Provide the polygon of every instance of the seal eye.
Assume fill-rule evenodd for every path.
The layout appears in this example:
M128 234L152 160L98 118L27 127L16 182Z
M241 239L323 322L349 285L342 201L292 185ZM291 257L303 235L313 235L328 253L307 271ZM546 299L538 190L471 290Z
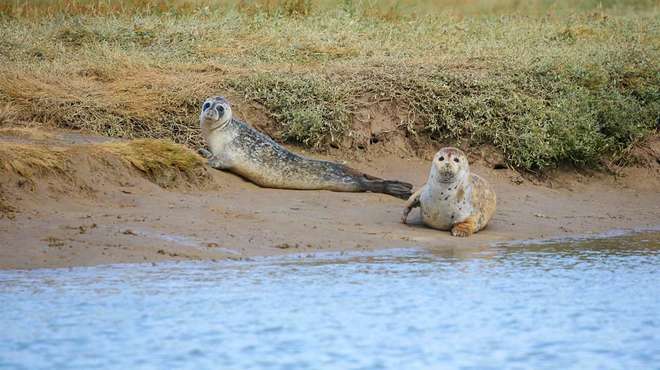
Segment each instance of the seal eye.
M203 108L203 111L207 110L211 105L209 102L205 102L203 105L202 110Z
M459 158L454 158L454 162L458 163L460 161Z
M441 161L444 161L444 156L440 156L438 159Z

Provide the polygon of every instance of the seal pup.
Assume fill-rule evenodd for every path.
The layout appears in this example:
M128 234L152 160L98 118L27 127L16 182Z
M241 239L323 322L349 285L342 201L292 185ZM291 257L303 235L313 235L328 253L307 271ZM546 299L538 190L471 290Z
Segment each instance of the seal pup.
M429 177L425 185L413 194L407 201L403 212L402 221L405 225L409 212L416 207L421 207L421 214L423 223L430 227L441 230L451 230L452 236L466 237L484 228L493 216L496 208L496 196L490 184L478 175L470 173L467 157L461 150L451 147L446 147L437 152L433 159Z
M328 161L311 159L293 153L277 143L267 136L233 117L231 105L223 96L209 97L203 104L200 115L201 132L207 143L210 150L200 149L200 154L208 159L208 163L213 168L232 172L262 187L307 190L326 190L348 192L366 192L383 193L403 199L407 199L411 195L412 185L404 182L385 180L365 174L346 166Z

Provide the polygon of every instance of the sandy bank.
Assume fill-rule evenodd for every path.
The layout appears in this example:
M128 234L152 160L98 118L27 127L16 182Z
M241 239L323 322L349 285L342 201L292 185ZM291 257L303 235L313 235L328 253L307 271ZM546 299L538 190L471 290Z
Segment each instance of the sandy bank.
M487 248L494 243L513 240L557 237L598 232L618 228L642 228L660 225L660 177L657 169L633 168L625 170L624 176L597 174L586 175L568 171L553 175L550 180L535 184L508 169L496 170L478 160L472 169L492 182L498 194L498 210L490 226L482 232L466 239L454 238L447 233L428 229L420 225L417 210L412 215L413 226L399 223L403 201L384 195L361 193L337 193L325 191L292 191L260 188L232 174L211 170L212 184L201 189L178 187L169 191L131 172L113 172L112 176L89 182L84 191L66 190L56 179L45 177L38 180L32 190L20 185L20 179L6 177L3 181L4 202L19 210L0 219L0 268L37 268L170 260L239 258L285 254L416 246L460 252L466 248ZM347 162L350 166L381 177L402 179L414 183L416 187L424 183L428 170L428 161L391 155L367 154L367 158ZM68 134L67 139L73 142L98 140Z

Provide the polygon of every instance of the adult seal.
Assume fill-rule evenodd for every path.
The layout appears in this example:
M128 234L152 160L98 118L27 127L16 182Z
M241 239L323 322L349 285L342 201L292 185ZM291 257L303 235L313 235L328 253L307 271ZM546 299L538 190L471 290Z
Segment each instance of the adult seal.
M405 204L402 220L406 224L408 215L412 208L421 207L421 215L423 223L430 227L441 230L451 230L452 236L466 237L486 227L496 210L496 196L490 184L478 175L470 173L469 166L466 155L459 149L451 147L440 149L434 156L428 180L425 185L412 195Z
M202 148L199 153L206 157L211 167L232 172L262 187L289 189L314 190L326 190L346 192L365 192L384 193L406 200L411 194L412 185L404 182L385 180L365 174L343 165L327 161L311 159L292 153L265 135L233 117L231 105L224 97L216 96L209 98L203 103L200 118L201 131L208 144L210 152Z

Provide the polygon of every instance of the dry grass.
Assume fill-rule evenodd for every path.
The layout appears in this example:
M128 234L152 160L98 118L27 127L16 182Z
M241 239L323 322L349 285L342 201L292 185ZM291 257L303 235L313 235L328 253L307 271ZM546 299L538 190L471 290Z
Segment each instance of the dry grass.
M659 12L655 1L556 1L380 1L174 1L68 1L16 1L0 6L0 73L0 124L26 121L77 129L83 128L114 137L171 139L194 148L202 144L197 127L198 104L208 95L229 93L245 102L260 103L275 123L275 133L289 141L321 149L345 144L358 123L356 115L376 102L394 105L408 114L402 121L392 118L391 129L411 139L439 144L492 145L503 153L509 165L534 172L564 164L594 167L604 162L630 163L629 153L645 138L656 134L660 110L660 77L656 60L660 60Z
M15 75L7 73L5 79L0 82L1 95L14 107L14 114L21 120L51 123L63 128L84 129L115 137L132 138L141 137L164 138L173 138L180 142L191 144L199 142L197 125L191 115L197 108L199 98L194 97L212 93L212 88L203 89L204 83L200 81L200 76L178 75L149 70L131 71L122 70L123 77L109 81L93 81L84 76L75 76L64 81L59 77L39 72L24 76Z
M530 0L526 1L514 0L343 0L161 0L61 0L57 1L43 0L12 0L0 4L0 14L16 17L34 17L53 16L61 14L90 15L96 16L141 14L172 15L208 14L219 10L236 9L248 15L290 16L297 17L340 10L353 16L370 17L391 21L410 18L423 14L446 12L463 16L488 14L497 15L516 13L536 16L551 13L570 13L581 11L615 9L621 11L631 9L644 9L658 4L653 0L583 0L578 2L567 0Z
M101 144L104 151L116 154L136 168L146 177L160 186L166 188L174 187L182 183L200 186L209 182L210 176L205 166L205 161L198 155L186 147L164 140L143 139L126 142Z
M91 161L100 163L100 168L122 170L122 168L111 168L118 163L125 163L124 170L133 168L137 170L147 179L164 188L173 188L181 185L196 187L207 184L210 180L210 176L201 157L184 146L173 143L167 140L144 139L124 142L93 144L81 144L66 146L55 146L39 144L21 144L5 142L0 143L0 171L6 175L15 174L27 181L34 187L37 180L42 178L57 179L70 183L86 184L85 175L78 172L81 161Z
M3 172L8 173L14 173L30 181L37 178L52 176L57 177L70 178L70 168L72 163L66 154L65 150L61 148L30 144L7 143L5 142L0 144L0 162Z

